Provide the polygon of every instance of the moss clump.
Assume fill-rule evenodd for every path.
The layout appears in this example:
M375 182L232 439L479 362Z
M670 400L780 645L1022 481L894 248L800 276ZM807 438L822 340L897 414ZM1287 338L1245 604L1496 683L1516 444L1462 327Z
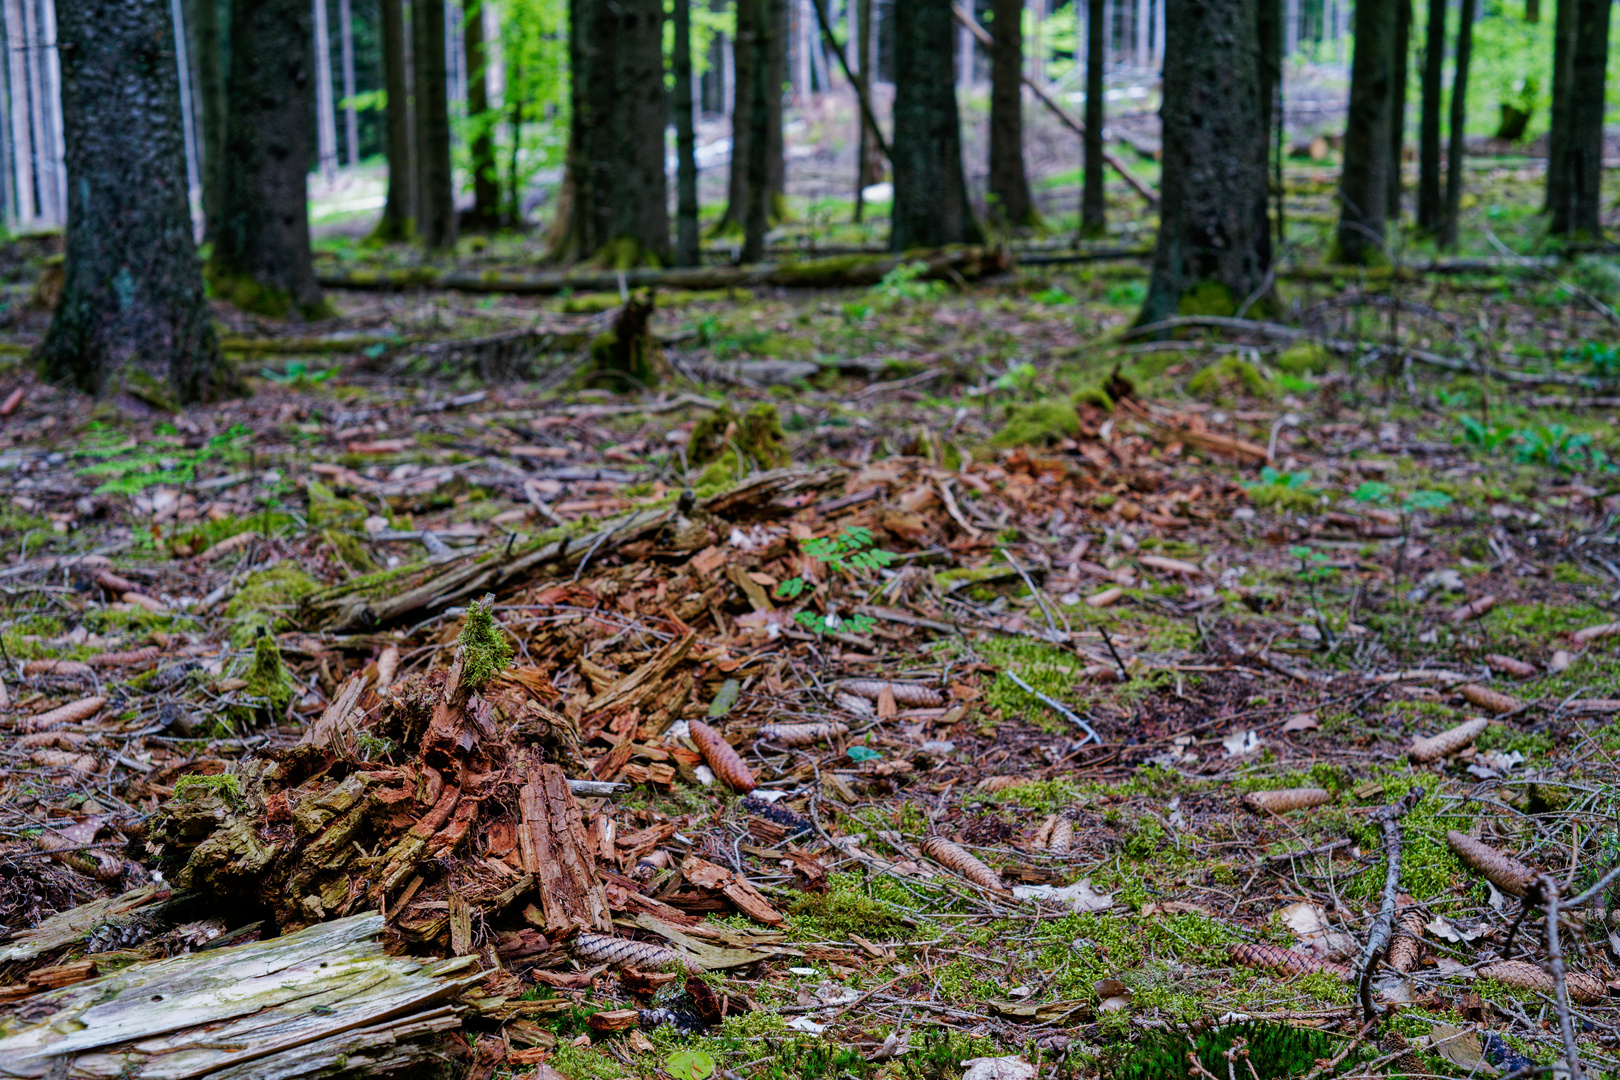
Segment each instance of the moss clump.
M233 730L255 726L261 723L273 723L285 715L293 695L293 681L283 662L275 636L261 627L255 640L251 662L241 677L248 684L240 691L244 702L232 706L224 715L225 727Z
M308 521L312 529L319 531L331 528L350 529L359 527L368 515L366 508L357 501L339 498L325 484L312 480L306 487Z
M1314 509L1317 505L1320 496L1315 490L1278 483L1271 484L1258 484L1246 489L1250 501L1258 508L1292 510L1304 512Z
M991 445L999 447L1009 447L1029 445L1045 445L1079 433L1081 422L1074 403L1063 399L1044 399L1017 406L1001 429L991 438Z
M1319 342L1304 340L1295 343L1272 359L1272 363L1278 370L1295 375L1317 375L1325 373L1330 369L1332 360L1331 355Z
M307 322L330 317L338 313L326 299L305 305L297 305L289 292L268 286L245 275L232 274L215 263L210 263L205 269L205 279L213 297L224 300L243 311L275 318L285 318L296 315Z
M859 875L849 873L830 875L827 893L803 893L790 904L788 914L797 934L804 938L819 938L825 940L848 940L851 933L871 938L877 938L894 931L901 925L899 919L882 903L866 894Z
M204 798L209 794L217 795L226 804L234 807L239 804L241 790L239 778L233 774L199 775L189 774L179 778L174 784L173 795L174 799L184 799L195 793L200 793Z
M290 628L291 622L287 614L295 608L299 600L317 590L319 584L306 573L290 563L284 562L250 575L243 586L225 607L225 615L232 620L231 642L238 647L245 647L261 630L273 633Z
M1270 398L1271 388L1264 375L1251 363L1236 356L1227 356L1202 369L1190 379L1187 385L1188 391L1197 398L1215 403L1229 402L1245 395L1260 398Z
M1200 282L1182 294L1178 303L1178 314L1182 316L1212 315L1217 316L1230 316L1235 313L1237 304L1230 290L1223 284L1208 280Z
M1240 1038L1247 1044L1246 1075L1250 1072L1259 1080L1267 1080L1319 1074L1318 1061L1332 1059L1343 1049L1343 1041L1322 1030L1297 1027L1283 1022L1247 1021L1189 1035L1178 1031L1157 1032L1143 1038L1111 1076L1119 1080L1178 1080L1189 1075L1188 1052L1195 1052L1205 1071L1225 1076L1228 1063L1224 1055ZM1345 1074L1370 1055L1352 1053L1327 1075Z
M1107 390L1100 387L1087 387L1076 392L1071 399L1076 407L1087 405L1111 412L1114 407L1114 400Z
M688 442L688 461L695 465L716 462L733 449L744 458L753 461L766 468L775 468L787 464L789 459L785 437L777 407L771 403L758 403L740 417L726 404L699 419Z
M493 617L493 595L489 594L469 607L458 640L463 660L462 682L475 691L481 691L488 682L506 668L512 658L512 649L504 634L495 624Z

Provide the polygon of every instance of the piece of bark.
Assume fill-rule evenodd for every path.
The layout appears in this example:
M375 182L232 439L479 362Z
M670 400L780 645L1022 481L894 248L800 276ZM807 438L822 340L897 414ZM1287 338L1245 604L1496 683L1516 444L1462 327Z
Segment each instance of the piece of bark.
M1464 863L1477 871L1504 892L1523 897L1538 875L1538 871L1493 847L1456 830L1447 832L1447 843Z
M1408 753L1411 760L1417 763L1425 763L1443 758L1469 745L1489 727L1490 721L1483 717L1471 719L1433 736L1415 740Z
M720 891L745 914L756 921L773 926L782 924L784 917L752 885L731 871L690 854L681 864L681 872L689 882L702 887Z
M1510 695L1476 684L1468 684L1461 687L1460 692L1467 701L1479 707L1500 715L1514 712L1524 707L1522 702Z
M638 705L649 695L659 690L668 674L684 661L699 637L694 631L666 644L650 659L603 691L585 705L585 713L627 709Z
M552 939L564 938L577 930L610 933L612 922L605 892L596 870L593 846L584 825L582 814L560 766L530 762L528 777L518 796L522 819L518 835L522 870L535 876L546 923L541 929Z
M597 1012L587 1017L587 1024L593 1032L606 1033L626 1030L634 1027L638 1024L639 1010L633 1009L607 1010Z
M1333 801L1333 795L1325 789L1309 787L1248 792L1244 797L1244 802L1252 808L1261 812L1279 813L1322 805Z

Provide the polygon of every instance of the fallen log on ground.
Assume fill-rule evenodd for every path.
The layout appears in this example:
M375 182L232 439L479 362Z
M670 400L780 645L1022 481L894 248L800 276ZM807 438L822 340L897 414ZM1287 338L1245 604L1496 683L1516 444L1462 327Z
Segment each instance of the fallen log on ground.
M423 1037L460 1027L457 992L483 976L475 956L432 962L388 954L378 939L385 925L381 915L365 913L266 941L191 953L127 967L104 976L0 1005L0 1077L208 1076L223 1079L373 1076L425 1065L442 1057L442 1050Z
M441 272L428 267L393 270L323 270L316 275L321 287L362 290L438 289L477 293L503 293L521 295L615 291L652 287L698 290L764 286L795 288L867 287L878 283L900 264L920 261L928 265L921 277L928 280L976 279L1010 270L1015 260L1002 248L969 246L876 255L859 255L770 264L611 271L589 270L530 274L458 271Z

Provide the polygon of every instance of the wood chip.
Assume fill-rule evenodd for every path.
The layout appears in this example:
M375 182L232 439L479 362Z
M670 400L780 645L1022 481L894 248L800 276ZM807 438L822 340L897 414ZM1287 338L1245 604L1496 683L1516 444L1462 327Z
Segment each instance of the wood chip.
M1208 576L1202 568L1191 562L1155 555L1143 555L1137 561L1144 567L1169 573L1180 574L1195 577L1203 577Z
M1112 586L1085 598L1085 603L1089 606L1096 608L1101 608L1110 606L1119 600L1124 594L1124 590L1117 586Z

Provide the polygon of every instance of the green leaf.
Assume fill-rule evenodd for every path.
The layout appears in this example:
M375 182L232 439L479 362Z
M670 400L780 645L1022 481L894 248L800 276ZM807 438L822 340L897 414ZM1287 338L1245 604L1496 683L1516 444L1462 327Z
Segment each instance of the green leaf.
M679 1050L665 1059L664 1069L677 1080L705 1080L714 1073L716 1066L714 1058L705 1051L696 1048Z
M855 745L848 748L847 753L851 760L858 763L880 760L883 757L881 753L864 746Z
M806 583L802 577L794 577L783 582L777 587L776 594L778 598L789 599L799 596L805 589Z

